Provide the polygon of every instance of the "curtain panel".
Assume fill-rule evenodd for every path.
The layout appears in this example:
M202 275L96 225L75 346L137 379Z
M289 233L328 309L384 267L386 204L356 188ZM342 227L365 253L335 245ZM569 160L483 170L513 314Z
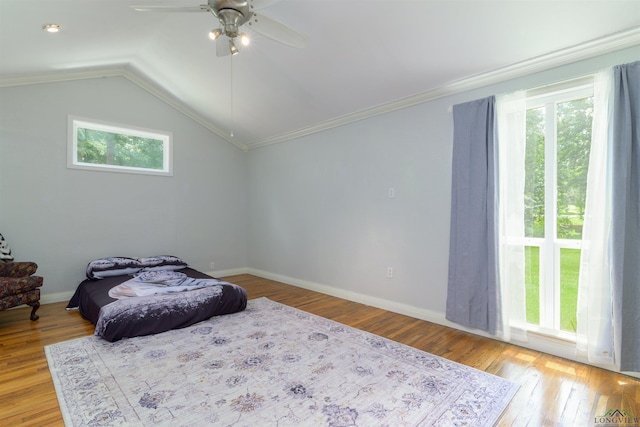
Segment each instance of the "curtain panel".
M611 243L613 294L614 342L616 350L618 367L622 371L640 372L640 61L614 67L614 86L611 152L612 164L612 232Z
M495 335L500 318L500 298L497 268L497 219L496 208L497 204L496 187L497 171L496 158L497 152L495 130L495 96L453 106L454 127L452 172L451 223L446 318L461 325L486 331Z
M592 363L614 366L613 318L612 311L611 258L609 254L609 246L611 239L611 181L609 175L609 130L611 119L611 105L613 81L612 68L598 73L594 79L594 103L591 144L587 180L587 190L582 234L576 317L577 322L576 335L576 346L577 354L586 358Z
M499 264L499 277L501 298L502 320L500 335L506 342L515 339L524 342L528 341L526 321L525 256L525 164L526 142L526 91L520 91L509 94L496 96L496 111L499 143L498 158L499 178L498 182L500 203L498 216Z

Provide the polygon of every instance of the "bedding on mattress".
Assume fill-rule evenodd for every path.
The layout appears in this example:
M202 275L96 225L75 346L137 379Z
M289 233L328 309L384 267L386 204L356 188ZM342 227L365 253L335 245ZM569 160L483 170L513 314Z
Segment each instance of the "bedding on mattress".
M96 325L95 334L111 342L124 338L158 333L173 329L183 328L217 315L231 314L245 309L247 300L246 291L241 287L231 283L219 281L199 271L187 267L180 270L186 277L194 279L205 279L210 285L191 290L117 299L108 295L110 290L133 278L128 274L107 277L97 280L87 279L80 283L67 308L72 309L77 308L82 316Z
M200 279L188 277L185 273L174 271L152 271L133 274L134 277L124 282L109 290L109 296L118 299L182 292L207 287L221 285L230 283L215 279Z

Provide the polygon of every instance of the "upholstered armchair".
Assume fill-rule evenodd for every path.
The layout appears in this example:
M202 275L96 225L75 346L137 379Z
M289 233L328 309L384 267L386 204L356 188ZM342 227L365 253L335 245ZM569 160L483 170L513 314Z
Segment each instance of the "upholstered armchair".
M40 288L43 284L43 278L38 276L32 275L36 272L38 265L33 262L0 262L0 310L5 310L9 308L25 304L30 305L32 308L30 319L36 321L39 317L36 312L40 305Z

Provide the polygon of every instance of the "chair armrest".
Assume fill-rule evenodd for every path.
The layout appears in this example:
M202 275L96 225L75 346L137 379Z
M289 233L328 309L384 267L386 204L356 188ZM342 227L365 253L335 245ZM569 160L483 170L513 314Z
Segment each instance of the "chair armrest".
M39 276L28 276L30 277L14 278L0 277L0 309L4 309L12 305L7 306L7 301L3 301L4 298L19 295L31 294L30 293L43 285L43 278Z
M28 277L32 275L37 271L38 265L34 262L10 262L6 263L0 263L0 277L12 277L17 278Z

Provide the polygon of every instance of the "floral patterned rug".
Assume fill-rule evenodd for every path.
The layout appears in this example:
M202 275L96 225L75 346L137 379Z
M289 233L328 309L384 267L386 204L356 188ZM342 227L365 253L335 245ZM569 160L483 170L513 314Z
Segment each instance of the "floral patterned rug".
M110 343L98 337L91 336L47 346L45 350L64 420L67 426L157 425L176 426L384 426L490 426L496 422L518 388L516 384L504 379L356 329L262 298L250 300L246 311L213 318L184 329Z

